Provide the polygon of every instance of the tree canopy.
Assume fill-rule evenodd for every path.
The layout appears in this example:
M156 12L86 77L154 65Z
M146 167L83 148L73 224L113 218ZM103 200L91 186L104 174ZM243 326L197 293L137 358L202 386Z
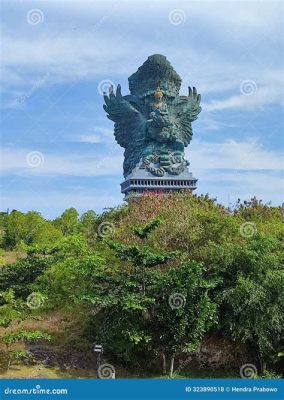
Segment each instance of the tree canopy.
M127 205L106 211L101 216L90 210L81 215L73 208L67 209L60 217L53 220L46 220L37 212L22 213L16 210L8 214L1 214L2 246L3 250L12 250L21 244L25 255L14 263L3 266L0 275L1 302L3 326L9 326L10 322L22 312L27 297L33 292L39 293L46 299L37 314L59 310L77 313L79 308L84 315L90 344L97 339L103 343L110 357L118 362L141 366L144 362L153 365L157 359L161 371L173 372L175 359L197 351L204 340L214 334L233 342L245 343L250 350L251 356L259 358L260 370L268 363L272 366L283 349L284 316L283 305L284 301L283 218L282 208L266 205L255 199L243 203L239 202L230 210L206 196L192 196L185 193L179 193L166 196L148 195L137 199L133 198ZM81 336L87 335L83 326ZM104 223L108 229L101 228ZM25 310L32 313L36 310Z

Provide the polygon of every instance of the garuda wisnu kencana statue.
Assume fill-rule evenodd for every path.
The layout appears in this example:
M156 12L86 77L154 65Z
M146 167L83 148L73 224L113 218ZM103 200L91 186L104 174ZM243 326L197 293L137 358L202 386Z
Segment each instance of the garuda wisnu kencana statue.
M188 87L188 96L180 96L179 92L181 84L181 79L164 55L155 54L149 57L137 71L128 78L130 94L125 96L121 95L121 86L117 85L116 91L112 85L108 94L104 94L105 103L104 108L107 113L108 118L114 121L114 134L119 145L125 148L124 157L124 177L127 177L136 166L150 172L152 176L161 177L166 174L175 175L181 174L189 164L184 157L184 148L190 144L192 136L192 123L197 117L201 110L200 103L201 97L195 88Z

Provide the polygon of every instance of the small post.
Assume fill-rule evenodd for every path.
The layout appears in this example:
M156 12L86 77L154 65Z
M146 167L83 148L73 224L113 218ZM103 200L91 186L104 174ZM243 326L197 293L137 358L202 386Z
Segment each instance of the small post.
M94 345L93 351L96 353L96 369L98 370L101 364L101 356L103 353L103 346L101 345Z

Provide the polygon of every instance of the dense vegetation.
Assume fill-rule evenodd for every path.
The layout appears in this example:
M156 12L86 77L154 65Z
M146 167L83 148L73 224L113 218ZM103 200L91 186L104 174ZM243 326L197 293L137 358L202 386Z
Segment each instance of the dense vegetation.
M25 349L26 342L47 340L59 344L49 330L28 329L25 321L38 320L56 312L73 317L77 327L72 336L72 326L68 328L68 339L62 345L86 351L94 342L104 344L107 362L148 373L173 373L183 361L201 359L203 345L214 338L222 354L228 344L236 349L240 344L244 347L241 355L234 353L227 367L240 368L241 364L254 363L260 375L282 371L280 358L284 348L284 333L283 208L265 205L255 199L244 203L238 202L233 209L228 209L205 196L194 196L181 193L167 196L148 195L131 200L129 204L96 216L95 211L89 211L80 216L74 208L67 209L59 218L49 221L36 212L22 213L14 210L9 214L1 213L1 232L2 264L0 276L0 332L9 364L15 359L27 360L30 354ZM17 260L11 263L5 262L6 254L17 253ZM211 369L215 366L205 359Z

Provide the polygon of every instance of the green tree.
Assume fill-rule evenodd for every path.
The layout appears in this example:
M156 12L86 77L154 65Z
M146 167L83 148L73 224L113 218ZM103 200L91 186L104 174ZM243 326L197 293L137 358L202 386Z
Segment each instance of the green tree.
M39 216L33 213L28 215L15 211L8 215L1 215L2 225L10 248L18 246L20 242L26 240L27 257L14 265L4 267L0 273L0 290L7 292L1 299L3 326L13 318L13 302L23 301L30 291L37 291L48 297L47 308L76 313L80 312L85 318L80 331L76 333L78 342L87 336L90 344L96 339L103 343L108 354L132 368L136 365L151 368L161 356L163 370L172 373L175 361L181 354L198 350L204 337L213 332L218 337L228 339L232 342L244 342L249 349L249 356L258 357L261 368L265 372L266 363L274 363L278 353L283 352L283 264L283 217L281 207L271 207L253 199L245 203L239 203L232 209L228 209L206 196L192 196L182 193L161 197L149 196L133 199L126 206L110 210L97 217L91 210L79 217L76 209L69 209L53 222L43 220L41 224ZM106 220L113 225L111 240L97 236L97 227ZM33 225L36 231L27 239L26 233L30 231ZM51 225L55 232L60 232L58 237L49 229ZM9 294L9 288L13 289L13 295Z
M134 270L142 275L142 290L145 295L145 268L153 267L167 263L170 260L177 257L177 252L157 251L153 250L148 246L144 244L144 240L148 238L153 231L161 224L161 220L157 218L141 226L130 226L131 230L141 239L143 240L143 246L133 245L127 246L118 242L108 240L106 242L116 253L121 260L126 260L133 264Z
M30 358L30 354L28 352L19 350L11 350L11 347L21 343L34 342L41 340L51 341L51 335L45 331L37 330L30 331L24 330L18 330L20 331L10 332L3 335L2 342L6 345L6 349L8 356L8 364L7 369L9 369L14 359L25 358Z
M176 354L189 353L198 350L202 340L212 327L217 325L217 304L212 300L213 296L213 290L217 285L219 281L215 278L211 277L205 267L198 263L194 262L189 262L184 265L169 270L165 272L156 271L149 275L154 284L150 285L152 297L155 297L155 304L147 310L148 312L149 329L152 333L154 351L161 353L164 365L163 369L165 372L166 358L170 358L169 367L169 373L172 377L174 367L174 363Z
M76 233L78 231L79 219L79 215L78 211L74 208L69 208L64 211L60 217L54 220L54 226L60 229L65 236L72 233Z
M96 237L96 223L97 217L96 213L92 210L88 210L88 211L82 214L80 218L80 224L79 229L81 233L85 236L90 244L93 243Z
M9 214L6 214L2 223L4 232L2 241L5 248L12 249L21 243L28 245L36 243L53 243L62 236L61 232L52 225L51 222L45 220L41 215L41 214L34 211L23 213L18 211L14 211Z
M24 213L18 211L14 211L10 213L12 214L7 215L4 221L4 234L3 241L4 247L9 249L13 248L16 244L25 239L29 232L26 225L26 219Z
M145 284L145 272L146 268L154 267L160 265L167 263L170 260L177 257L177 252L154 251L147 246L143 246L143 247L135 245L133 246L126 246L116 242L108 241L110 248L114 249L116 253L121 260L126 260L132 263L134 270L142 276L142 291L144 294L146 289Z
M262 374L266 369L266 361L272 361L276 356L277 352L280 348L284 330L284 312L283 308L284 300L284 269L277 254L278 242L267 238L257 237L245 246L239 247L235 246L231 259L224 273L225 278L221 290L220 327L226 335L234 340L238 340L248 344L253 354L259 358L259 362Z
M10 323L14 320L21 320L22 318L22 314L21 309L23 308L23 304L20 302L16 300L14 292L12 289L11 289L4 291L0 291L0 326L5 328L9 326Z
M97 270L107 270L106 262L102 254L89 248L87 244L87 239L81 234L74 234L63 238L56 246L53 252L52 265L38 280L39 290L48 296L50 308L57 307L63 307L67 306L72 308L76 304L81 304L83 296L93 291L93 283L95 279Z
M98 322L97 327L98 340L102 341L111 352L125 361L134 361L137 354L145 357L162 355L162 368L165 373L168 359L168 370L171 377L173 373L175 354L186 353L196 350L204 336L216 322L217 306L211 298L210 293L217 284L216 280L207 276L205 268L194 261L185 265L163 271L146 270L147 289L145 294L138 290L142 280L140 275L123 272L97 276L93 294L83 298L98 307Z
M6 291L12 289L17 298L19 297L25 300L32 290L32 286L36 281L39 276L43 274L45 270L49 268L53 260L50 258L46 258L42 257L38 256L29 256L24 259L19 260L15 263L7 265L1 268L0 273L0 291Z

